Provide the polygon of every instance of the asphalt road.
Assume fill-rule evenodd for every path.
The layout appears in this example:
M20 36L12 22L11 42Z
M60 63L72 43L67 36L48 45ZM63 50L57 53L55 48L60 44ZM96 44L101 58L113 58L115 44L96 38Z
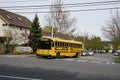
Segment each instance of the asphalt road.
M120 80L120 64L113 61L115 57L115 56L108 54L110 55L104 54L96 54L93 56L86 56L78 58L70 58L52 59L48 59L38 58L34 55L23 55L17 56L19 55L11 56L8 55L4 56L0 56L0 80Z

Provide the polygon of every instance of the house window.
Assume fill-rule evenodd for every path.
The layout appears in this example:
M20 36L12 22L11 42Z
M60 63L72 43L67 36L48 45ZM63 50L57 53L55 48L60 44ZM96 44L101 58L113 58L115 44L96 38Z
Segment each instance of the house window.
M5 24L2 24L2 26L5 26Z
M10 16L6 15L6 16L8 19L12 19Z
M9 26L12 26L12 24L9 24Z
M7 26L9 24L2 24L2 26Z
M20 26L20 30L23 30L22 26L21 28Z
M21 21L23 20L19 17L16 18L20 21Z

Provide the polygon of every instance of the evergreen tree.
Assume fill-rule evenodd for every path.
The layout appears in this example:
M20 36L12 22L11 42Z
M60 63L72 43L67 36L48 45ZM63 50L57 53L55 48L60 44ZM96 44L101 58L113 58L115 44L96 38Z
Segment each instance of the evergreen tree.
M39 23L39 19L37 15L35 15L35 17L33 21L31 30L30 31L29 40L29 44L33 49L33 51L36 51L37 47L37 42L40 37L41 39L42 33L42 29L40 27Z

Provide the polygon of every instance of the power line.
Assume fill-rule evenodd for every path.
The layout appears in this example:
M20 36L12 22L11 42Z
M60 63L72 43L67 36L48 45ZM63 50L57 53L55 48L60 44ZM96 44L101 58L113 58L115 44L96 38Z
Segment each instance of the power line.
M118 1L120 4L120 1L119 0L117 1L109 1L95 2L84 3L80 3L68 4L63 4L63 6L70 6L70 7L75 5L76 7L76 5L87 6L92 6L96 4L97 5L95 6L100 5L113 4L118 4ZM54 5L30 5L28 6L13 6L1 7L2 8L19 8L32 7L49 7ZM59 5L55 5L53 6L57 6ZM107 4L105 4L105 3L106 3Z
M91 4L95 4L108 3L113 3L120 2L119 0L115 1L106 1L96 2L92 2L84 3L80 3L68 4L64 4L67 5L78 5Z
M50 9L50 7L26 7L24 8L15 8L17 9L13 8L6 8L4 9L11 10L20 10L33 9ZM96 6L109 5L113 5L120 4L120 2L118 3L111 3L107 4L109 3L103 4L99 4L95 5L97 4L93 5L84 5L72 6L65 6L67 7L71 7L69 8L76 7L81 7L92 6ZM62 6L62 8L63 8L63 7Z
M69 4L65 4L62 6L71 7L80 7L93 6L109 5L116 4L120 4L120 1L104 1L100 2L93 2L89 3L91 2L87 3L79 3ZM11 10L18 10L31 9L49 9L45 7L47 7L54 6L52 5L33 5L31 6L14 6L0 7L0 8L4 8L8 10L10 9ZM88 11L96 11L105 10L116 9L120 9L120 7L111 7L113 8L107 7L109 8L98 8L94 9L94 8L89 9L85 9L73 10L66 10L70 12L75 12ZM15 13L20 13L25 14L30 13L28 14L36 13L36 11L34 12L35 11L27 12L21 11L23 12L17 12ZM37 13L50 13L50 11L37 11ZM56 7L58 6L53 5ZM55 12L57 12L56 10Z
M113 7L113 8L96 8L96 9L66 10L70 12L84 12L84 11L103 11L103 10L114 10L114 9L120 9L120 7ZM33 13L36 13L35 11L31 11L31 12L15 12L15 13L21 13L21 14L33 14ZM37 13L51 13L50 11L37 11ZM0 13L0 14L5 14L5 13ZM58 11L54 11L54 12L58 12ZM64 12L64 11L63 12ZM6 14L7 14L7 13Z
M33 2L45 1L49 1L47 0L35 0L37 1L33 0L26 0L24 1L0 1L0 4L5 3L17 3L28 2L32 2L35 1Z
M90 5L92 4L88 5L84 4L86 5L79 5L71 6L72 5L68 6L65 7L82 7L91 6L95 6L108 5L113 5L120 4L120 2L116 2L118 3L108 3L96 4L94 4Z
M84 3L80 3L68 4L63 4L66 5L73 5L86 4L92 4L105 3L109 3L120 2L119 0L115 0L117 1L108 1L96 2L92 2ZM27 1L32 2L35 0L26 0L24 1L1 1L0 3L4 3L17 2L29 2ZM34 2L39 1L49 1L47 0L37 0ZM52 5L47 5L50 6ZM46 6L46 5L45 4L45 6Z
M89 11L98 11L107 10L120 9L120 7L116 7L112 8L102 8L94 9L90 9L78 10L73 10L69 12L76 12Z

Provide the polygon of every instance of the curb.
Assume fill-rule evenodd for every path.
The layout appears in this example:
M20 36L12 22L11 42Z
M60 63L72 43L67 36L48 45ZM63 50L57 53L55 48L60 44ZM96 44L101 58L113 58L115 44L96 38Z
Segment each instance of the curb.
M0 57L24 57L22 56L26 57L30 57L37 56L33 54L31 55L0 55Z

